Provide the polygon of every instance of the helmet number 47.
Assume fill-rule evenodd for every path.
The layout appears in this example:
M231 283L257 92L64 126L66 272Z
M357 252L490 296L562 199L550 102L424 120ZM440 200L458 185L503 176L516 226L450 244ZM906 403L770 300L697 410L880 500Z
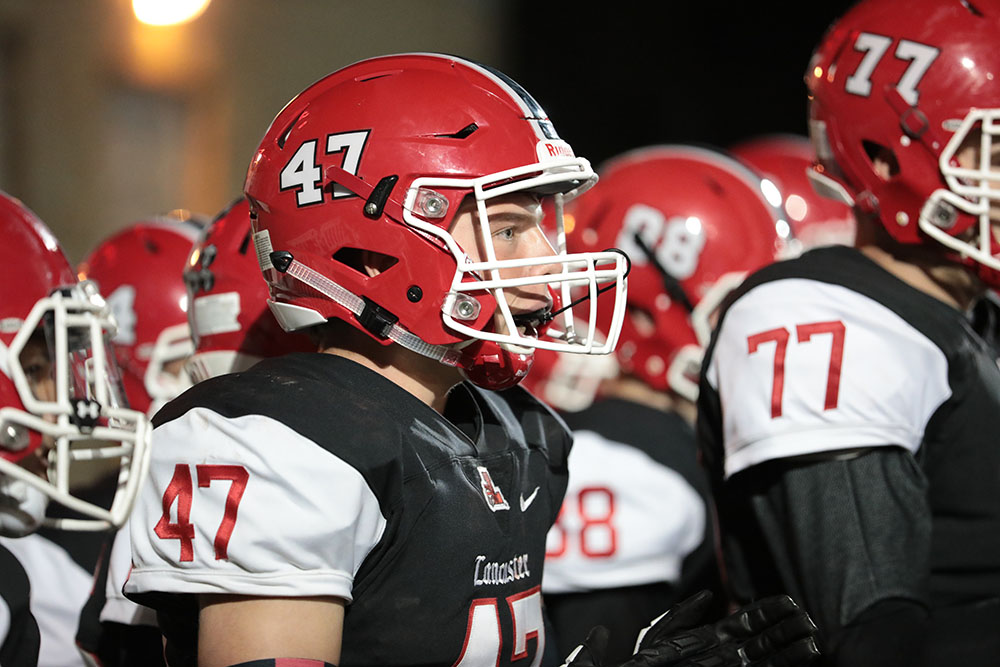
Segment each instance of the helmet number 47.
M318 139L304 141L294 153L280 173L280 190L297 190L297 206L301 207L321 203L323 199L323 194L320 184L323 179L323 166L317 164L317 155ZM326 137L325 155L343 153L341 169L353 175L357 175L362 153L371 130L359 130L347 132L330 134ZM335 199L350 196L354 194L339 184L333 184L330 196Z

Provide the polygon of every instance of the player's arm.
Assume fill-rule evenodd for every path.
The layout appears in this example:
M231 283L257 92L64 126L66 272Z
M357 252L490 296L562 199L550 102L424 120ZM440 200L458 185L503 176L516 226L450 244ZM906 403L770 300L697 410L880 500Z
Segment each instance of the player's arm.
M926 496L926 481L911 453L896 447L877 447L853 457L783 461L748 470L732 482L743 487L772 552L792 571L796 572L804 603L824 631L829 664L857 667L911 665L919 650L927 617L925 600L930 548L930 514Z
M156 428L150 474L130 520L133 567L123 590L137 602L157 610L168 659L188 660L197 647L199 664L221 667L259 659L291 658L318 660L337 664L345 602L351 599L354 580L365 558L382 539L387 522L375 491L358 468L273 418L252 414L232 419L198 406ZM198 628L188 601L198 596ZM281 457L271 454L275 442L281 442Z
M281 659L316 660L316 667L321 667L325 663L336 666L340 659L342 633L345 605L342 599L334 597L310 598L260 598L224 595L200 595L200 603L198 649L198 664L202 667L228 667L245 663L281 666Z
M915 458L928 422L951 394L947 358L937 344L887 306L839 286L810 280L778 281L757 285L732 304L719 327L705 374L706 394L718 396L715 430L699 427L699 436L723 442L712 462L717 474L725 480L722 492L729 515L741 514L744 522L729 516L727 530L758 583L777 570L784 588L796 596L813 616L836 654L865 633L868 641L890 648L899 638L919 637L930 559L930 515L925 478ZM895 624L892 636L875 624L891 617Z

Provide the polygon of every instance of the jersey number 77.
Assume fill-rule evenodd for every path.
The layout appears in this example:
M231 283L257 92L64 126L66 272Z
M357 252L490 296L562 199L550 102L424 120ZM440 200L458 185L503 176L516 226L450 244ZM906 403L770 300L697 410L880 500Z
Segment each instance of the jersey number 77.
M846 329L841 320L818 322L795 325L797 344L808 344L816 334L832 334L831 354L827 376L824 410L835 409L838 404L841 369ZM771 342L775 343L771 400L771 416L774 420L782 415L782 408L786 353L791 334L787 328L779 327L748 336L748 354L757 353L761 345Z

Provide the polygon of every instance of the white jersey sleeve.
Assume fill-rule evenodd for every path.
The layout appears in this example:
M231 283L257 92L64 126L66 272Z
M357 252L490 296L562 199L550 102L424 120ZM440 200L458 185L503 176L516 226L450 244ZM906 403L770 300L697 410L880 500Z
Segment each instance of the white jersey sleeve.
M258 596L338 596L350 602L353 579L366 556L380 540L387 524L377 499L359 470L275 419L259 415L227 418L205 408L193 408L181 416L154 429L151 470L130 521L133 567L125 588L125 593L225 593Z
M726 477L768 460L860 447L901 446L913 452L919 449L925 426L936 409L950 396L947 359L939 347L889 308L859 293L839 285L804 279L787 279L759 284L731 305L721 324L705 378L718 394L722 407Z

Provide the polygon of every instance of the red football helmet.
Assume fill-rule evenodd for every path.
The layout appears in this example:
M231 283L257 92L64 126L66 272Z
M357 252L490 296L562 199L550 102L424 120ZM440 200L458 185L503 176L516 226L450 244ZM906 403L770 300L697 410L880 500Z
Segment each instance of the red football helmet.
M811 175L827 194L875 215L899 243L927 243L930 238L950 249L947 256L972 268L988 285L1000 285L1000 247L990 229L990 205L1000 201L999 174L992 169L993 137L1000 133L1000 90L994 78L1000 77L1000 4L993 0L915 0L904 7L894 0L868 0L855 6L830 28L814 54L805 77L810 93L810 130L819 161ZM875 156L884 164L881 175L875 165ZM978 162L970 154L979 148Z
M702 354L710 336L712 317L727 293L742 281L747 273L789 254L790 228L781 209L768 201L762 188L762 179L742 163L716 150L679 145L642 148L615 158L601 169L601 181L574 204L572 232L566 236L570 252L613 246L625 249L632 261L626 317L616 354L623 372L634 375L656 390L669 390L695 401Z
M766 178L765 187L771 198L782 202L796 240L805 249L826 245L842 245L853 246L856 233L856 220L849 206L816 193L807 174L816 160L812 146L807 137L789 134L775 134L748 139L730 147L729 152L747 164ZM777 194L769 188L772 183L777 189Z
M306 335L284 333L267 307L268 287L261 274L252 242L248 202L242 197L224 211L208 226L192 249L184 273L188 297L188 318L196 351L187 361L188 374L195 383L218 375L245 370L263 358L295 352L316 351Z
M486 208L494 198L517 192L539 196L545 209L561 223L563 204L597 180L587 160L575 157L569 145L560 139L542 109L520 86L498 71L459 58L435 54L404 54L363 60L325 77L292 100L274 120L251 163L245 187L254 220L254 242L271 291L271 307L282 326L290 332L338 317L387 345L393 342L463 370L473 382L494 388L511 385L525 376L534 347L602 355L613 350L618 331L613 326L604 344L594 339L594 313L579 318L588 328L574 331L570 307L544 332L512 313L503 291L548 283L565 298L571 285L586 284L594 298L601 287L612 287L619 298L611 300L612 322L620 325L624 310L626 260L618 251L498 260ZM475 204L485 261L473 262L449 231L462 202ZM355 258L362 254L382 256L386 267L375 276L359 269ZM533 270L535 275L512 277L500 274ZM598 300L591 297L577 304L592 309Z
M602 381L618 377L619 367L614 355L581 355L540 349L535 351L533 364L530 371L520 384L539 399L555 409L566 412L573 412L585 409L597 398Z
M184 368L167 369L168 364L186 359L194 350L187 319L187 295L183 278L183 270L190 251L202 227L200 221L185 214L135 223L104 240L77 269L80 278L94 281L108 302L117 321L118 331L113 340L119 363L123 371L127 395L131 405L152 415L166 402L192 385Z
M42 525L73 530L102 530L124 524L148 466L150 428L144 414L125 407L119 372L105 339L113 333L113 318L92 283L79 283L59 245L47 227L17 200L0 192L0 227L4 241L0 246L0 261L13 278L0 283L0 506L0 535L21 536ZM69 484L76 461L116 458L120 464L118 488L109 509L77 496ZM44 518L47 501L53 500L87 518ZM44 478L24 467L31 460L46 471Z

